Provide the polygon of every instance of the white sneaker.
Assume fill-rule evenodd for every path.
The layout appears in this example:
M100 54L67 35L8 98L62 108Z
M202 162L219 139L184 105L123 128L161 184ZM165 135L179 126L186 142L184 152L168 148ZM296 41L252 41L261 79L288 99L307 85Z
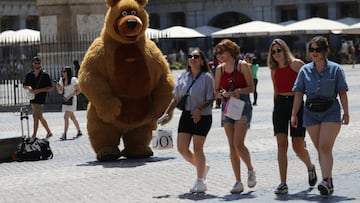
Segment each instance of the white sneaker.
M206 165L205 168L204 175L203 179L206 180L208 172L210 168L210 166Z
M256 184L257 183L256 178L256 174L254 170L250 171L248 171L248 186L249 188L253 188Z
M207 189L207 187L203 180L199 180L199 178L195 183L193 187L190 190L191 193L204 193Z
M230 193L234 194L235 193L239 193L243 192L244 188L242 183L240 182L236 182L233 187L230 191Z

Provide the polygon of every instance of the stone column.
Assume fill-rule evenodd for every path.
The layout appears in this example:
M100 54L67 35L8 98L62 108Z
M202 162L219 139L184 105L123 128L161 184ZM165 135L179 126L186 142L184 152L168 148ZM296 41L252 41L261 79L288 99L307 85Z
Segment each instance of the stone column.
M302 20L306 19L309 13L308 9L305 4L301 3L297 5L298 9L298 20Z
M338 16L338 9L336 3L337 2L329 2L328 5L328 19L336 20Z
M20 15L19 18L19 28L21 29L26 27L26 16L22 15Z
M87 49L87 47L100 32L103 26L105 14L107 10L107 6L105 0L37 0L37 5L39 13L41 38L40 49L39 55L42 57L48 68L54 70L57 75L58 70L65 65L72 65L73 60L78 60L80 63ZM86 39L83 35L87 35Z
M50 1L46 0L37 0L37 4L39 12L41 33L44 35L49 34L63 35L64 34L83 34L85 29L83 27L89 26L93 25L94 21L92 21L90 25L89 19L94 20L98 19L100 15L100 19L94 22L102 24L98 25L98 29L103 24L103 20L107 10L106 4L104 0L54 0ZM84 21L84 15L88 19ZM88 22L89 24L85 25L83 24Z

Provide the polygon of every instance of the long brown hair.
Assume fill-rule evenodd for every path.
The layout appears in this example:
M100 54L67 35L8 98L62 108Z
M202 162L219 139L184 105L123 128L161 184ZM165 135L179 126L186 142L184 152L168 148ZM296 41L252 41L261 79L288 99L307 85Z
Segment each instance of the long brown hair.
M286 66L287 65L291 63L295 60L295 57L294 57L285 41L281 39L274 39L271 44L269 48L267 62L268 65L271 70L275 69L279 67L279 63L273 58L272 51L273 46L276 45L280 46L280 47L284 53Z
M67 76L67 84L65 85L69 85L71 84L71 80L73 76L72 74L72 70L70 66L67 66L63 67L62 71L65 71ZM65 78L63 78L63 83L65 86L64 81L65 83Z
M200 71L203 72L210 72L208 65L208 63L205 55L204 52L197 48L191 51L197 51L200 55L201 59L202 58L204 62L201 66L200 69L201 67ZM188 64L187 71L190 71L191 69L191 68Z

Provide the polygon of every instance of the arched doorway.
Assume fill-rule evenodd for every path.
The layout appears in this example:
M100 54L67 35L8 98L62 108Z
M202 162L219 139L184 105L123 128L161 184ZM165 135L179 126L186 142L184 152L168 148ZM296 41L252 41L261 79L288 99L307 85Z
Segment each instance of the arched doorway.
M215 27L221 28L225 28L240 24L248 22L252 20L252 19L245 15L241 13L235 12L226 12L215 16L209 21L208 25Z

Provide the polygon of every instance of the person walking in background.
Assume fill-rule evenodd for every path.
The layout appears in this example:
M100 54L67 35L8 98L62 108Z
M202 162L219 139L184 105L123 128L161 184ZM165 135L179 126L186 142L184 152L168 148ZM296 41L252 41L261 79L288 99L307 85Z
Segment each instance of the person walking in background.
M52 135L52 133L45 118L43 116L43 111L46 98L48 92L52 91L53 87L49 74L45 72L42 68L41 64L41 60L38 56L34 56L32 62L33 70L27 73L25 77L25 81L22 87L31 93L35 94L34 99L30 100L32 110L33 118L33 132L32 137L36 137L38 129L39 121L43 126L47 132L46 139L50 138Z
M348 87L343 69L336 63L327 59L329 52L329 45L327 39L321 36L316 36L310 41L308 50L312 61L304 66L300 71L293 87L295 94L294 106L292 111L291 122L294 127L300 126L303 119L303 124L307 130L317 151L323 179L318 185L318 189L322 195L327 195L332 194L334 190L332 173L333 165L333 161L332 150L336 139L340 131L341 124L349 125L349 118L348 99L347 95ZM297 114L303 106L302 100L305 93L306 95L306 105L303 118ZM339 96L343 112L341 117L341 108L337 96Z
M72 71L70 66L67 66L61 69L62 76L59 81L55 81L57 91L59 94L63 94L62 112L65 112L64 117L64 131L61 137L60 136L60 140L66 140L67 138L67 133L69 126L69 120L70 118L73 122L77 130L77 133L75 137L76 138L80 137L82 134L79 124L76 117L74 113L75 110L76 112L77 100L77 95L81 93L80 87L79 87L77 78L72 76Z
M184 159L196 167L197 175L197 179L194 186L190 190L191 193L202 193L207 190L207 186L205 182L206 176L209 168L206 164L206 158L203 149L206 138L212 124L212 104L215 99L214 90L214 82L212 74L209 70L205 55L201 50L195 49L188 56L188 66L187 71L181 74L178 79L177 84L174 90L174 98L169 105L162 118L167 118L168 112L171 112L175 107L182 96L188 94L185 110L182 113L179 122L178 128L177 149ZM192 139L193 143L193 153L189 148ZM185 92L189 89L188 93Z
M257 105L257 95L258 97L257 88L258 81L257 74L259 67L259 63L258 65L257 59L255 55L251 56L251 54L247 53L245 56L245 61L249 63L252 74L253 79L254 83L253 101L253 105Z
M225 39L216 45L215 50L220 63L217 68L215 76L215 89L218 93L217 97L221 97L225 100L231 96L238 98L244 101L245 105L242 116L238 121L225 116L222 121L229 144L231 164L236 181L233 187L230 191L232 193L239 193L243 192L244 188L241 178L240 158L243 160L247 167L248 173L248 187L253 188L256 184L256 177L253 165L252 165L249 151L245 144L245 139L248 128L249 128L252 117L252 107L249 94L254 91L253 79L249 65L244 61L239 61L240 47L234 42L228 39ZM232 80L235 68L236 70L234 89L230 91L233 81ZM224 111L225 101L222 106L222 110Z
M75 73L75 75L73 76L78 77L78 73L80 68L80 65L78 60L74 60L73 62Z
M271 78L273 83L274 93L274 105L272 118L274 134L276 137L278 150L277 155L281 182L275 190L275 194L284 194L288 192L287 179L287 171L288 161L287 157L288 145L288 138L289 126L290 128L290 135L292 139L292 146L294 151L301 161L303 161L307 168L308 174L308 182L311 187L315 185L317 181L317 177L315 167L312 163L308 152L306 148L305 139L306 130L302 125L301 121L297 127L290 126L291 115L294 99L294 93L292 89L295 80L301 67L305 64L303 61L294 57L290 51L285 41L281 39L276 39L272 41L269 49L268 58L268 65L271 71ZM297 112L297 117L302 118L303 108L299 108Z
M208 62L208 65L211 70L211 71L213 75L214 78L215 76L216 71L216 67L217 67L219 62L218 61L216 55L217 54L214 54L213 59L213 60ZM220 98L216 98L215 103L215 108L220 108L221 103L221 99Z

